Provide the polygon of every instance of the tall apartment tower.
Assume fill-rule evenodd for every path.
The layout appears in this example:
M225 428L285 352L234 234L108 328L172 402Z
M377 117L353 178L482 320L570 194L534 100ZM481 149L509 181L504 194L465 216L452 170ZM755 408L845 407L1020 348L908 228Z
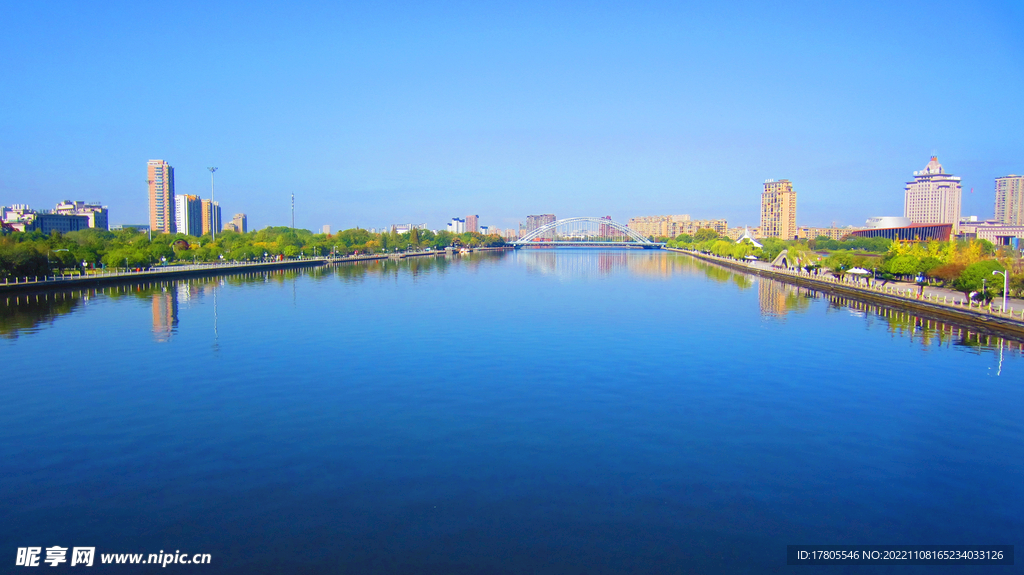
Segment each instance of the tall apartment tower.
M465 219L467 232L479 232L479 215L468 215Z
M995 179L995 221L1006 224L1024 226L1024 176L1011 175Z
M553 214L543 214L541 215L528 215L527 218L525 231L528 233L546 224L556 221L556 216ZM547 234L545 237L539 239L552 239L554 234Z
M175 220L177 232L186 234L191 236L200 237L203 233L202 203L200 197L196 195L185 194L175 195Z
M953 232L956 233L961 215L961 189L960 178L944 172L942 166L933 155L924 170L914 172L915 180L907 183L905 190L905 210L904 217L909 218L913 224L947 223L953 225Z
M218 202L205 199L201 201L202 205L201 209L202 215L202 226L201 231L203 235L210 233L214 230L221 230L221 210Z
M793 190L792 184L789 180L783 179L781 180L769 180L765 182L761 200L760 232L762 237L772 237L791 240L796 238L797 234L796 217L797 193Z
M149 198L150 230L154 232L161 233L176 233L175 211L174 168L162 160L149 160L147 164L147 178Z

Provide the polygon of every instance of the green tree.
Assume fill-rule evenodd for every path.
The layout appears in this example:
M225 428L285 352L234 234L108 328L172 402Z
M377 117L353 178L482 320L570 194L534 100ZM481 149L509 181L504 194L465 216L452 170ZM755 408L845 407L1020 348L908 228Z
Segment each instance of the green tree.
M889 273L900 275L912 275L917 274L920 268L920 259L915 256L907 254L908 255L899 255L887 261L884 267Z
M952 287L968 296L972 292L981 292L984 279L989 283L992 283L993 271L1004 271L1003 266L998 262L994 260L985 260L968 265L963 271L952 283ZM991 299L991 291L987 289L985 294L982 294L986 300Z
M824 266L832 270L833 274L840 276L844 275L846 271L853 267L853 257L849 252L843 251L837 251L829 255L824 261Z
M696 231L693 237L693 241L699 243L707 241L716 239L720 237L718 232L712 229L708 228L703 228Z

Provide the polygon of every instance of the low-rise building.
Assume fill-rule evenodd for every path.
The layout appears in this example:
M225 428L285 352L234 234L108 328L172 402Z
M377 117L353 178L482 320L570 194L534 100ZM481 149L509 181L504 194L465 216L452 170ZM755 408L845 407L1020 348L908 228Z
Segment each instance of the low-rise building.
M74 201L66 200L57 204L53 212L62 215L77 215L86 216L90 222L88 227L106 230L109 228L108 221L108 208L97 203L89 203L81 201Z
M851 225L846 227L829 227L825 228L817 227L798 227L798 238L810 240L820 237L827 237L834 240L840 240L849 235L853 232L862 228L856 228Z
M959 237L966 239L984 239L996 245L1007 245L1019 250L1024 241L1024 225L1007 224L994 220L987 221L961 222Z

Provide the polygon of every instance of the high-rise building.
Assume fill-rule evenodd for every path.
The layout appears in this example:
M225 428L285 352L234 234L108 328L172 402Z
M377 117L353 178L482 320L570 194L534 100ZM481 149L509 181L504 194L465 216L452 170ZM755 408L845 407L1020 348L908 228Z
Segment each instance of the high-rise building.
M915 180L906 184L905 193L905 210L904 217L909 218L913 224L930 224L941 223L953 225L953 233L957 233L961 212L961 189L960 178L944 172L942 166L933 155L924 170L914 172Z
M466 229L467 232L479 232L479 215L469 215L465 217Z
M221 210L218 202L203 199L205 200L201 200L202 206L201 210L202 220L202 227L201 231L203 235L210 233L216 229L221 229Z
M527 215L526 226L525 230L527 233L547 224L556 221L555 215L551 214L545 214L541 215Z
M89 220L89 227L105 230L108 230L108 208L97 203L88 203L80 201L74 201L66 200L56 205L54 213L61 215L75 215L86 216Z
M996 178L995 183L996 192L995 197L995 220L1001 223L1015 225L1024 225L1024 176L1011 175L1003 177Z
M762 237L772 237L784 239L795 239L797 235L796 216L797 195L790 181L782 178L782 180L769 180L765 182L761 200L761 211L760 228Z
M331 226L327 224L325 224L321 229L321 233L329 236L331 233Z
M177 233L181 233L197 237L203 235L203 227L202 202L199 196L187 194L175 195L175 222Z
M556 221L555 215L551 214L543 214L541 215L528 215L526 222L525 229L522 231L524 235L529 233L545 225ZM553 239L553 234L551 234L539 239Z
M466 220L461 218L454 218L447 224L447 230L452 233L463 233L467 231Z
M175 211L174 170L168 163L162 160L149 160L147 166L147 176L149 199L150 228L153 232L162 233L176 233Z
M607 238L612 236L612 226L608 224L601 223L599 230L599 236L602 238ZM611 221L611 216L604 216L600 219Z

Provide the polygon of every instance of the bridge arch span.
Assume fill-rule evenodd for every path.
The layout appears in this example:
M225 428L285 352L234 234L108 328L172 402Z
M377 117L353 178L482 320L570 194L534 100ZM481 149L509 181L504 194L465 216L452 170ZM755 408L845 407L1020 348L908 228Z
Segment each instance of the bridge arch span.
M596 217L573 217L550 222L533 230L510 244L517 247L530 246L585 245L598 247L602 245L615 246L635 246L647 248L658 248L664 245L652 241L624 225L609 219ZM602 226L598 229L613 230L622 236L623 241L613 241L605 237L595 240L586 238L594 237L593 226Z

